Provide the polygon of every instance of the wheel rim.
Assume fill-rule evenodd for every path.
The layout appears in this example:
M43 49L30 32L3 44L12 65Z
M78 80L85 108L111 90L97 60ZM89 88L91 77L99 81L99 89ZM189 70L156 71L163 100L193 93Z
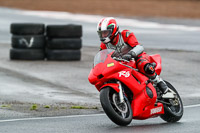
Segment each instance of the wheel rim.
M167 106L167 107L172 113L177 114L181 113L182 111L182 104L178 95L176 93L175 95L175 99L169 99L169 100L172 105L171 106Z
M129 111L128 106L125 100L123 103L120 103L119 95L117 93L113 93L112 97L111 95L113 109L118 113L116 114L118 114L123 118L127 118L129 115Z

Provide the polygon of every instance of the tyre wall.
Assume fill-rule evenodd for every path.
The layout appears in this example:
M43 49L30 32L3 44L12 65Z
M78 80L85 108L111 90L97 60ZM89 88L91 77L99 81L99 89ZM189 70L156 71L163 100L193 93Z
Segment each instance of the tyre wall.
M10 27L10 31L12 35L11 41L10 58L12 60L55 60L62 61L81 60L82 36L82 26L80 25L75 25L71 24L67 25L47 25L46 28L44 24L36 23L12 23Z

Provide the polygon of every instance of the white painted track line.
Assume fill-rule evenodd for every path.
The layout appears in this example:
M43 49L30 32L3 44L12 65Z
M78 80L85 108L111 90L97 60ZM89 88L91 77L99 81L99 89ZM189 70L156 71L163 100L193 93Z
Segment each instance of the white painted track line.
M1 120L0 119L0 123L7 122L24 121L31 120L39 120L52 119L65 118L69 118L84 117L89 117L98 116L102 116L106 114L91 114L89 115L76 115L62 116L48 117L42 117L28 118L15 119Z
M184 106L184 108L189 108L200 107L200 104L195 104L197 105L192 105Z
M91 114L89 115L77 115L63 116L49 117L43 117L29 118L14 119L2 120L0 120L0 123L9 122L22 121L37 120L53 119L64 118L69 118L84 117L92 117L99 116L103 116L106 114ZM184 108L191 108L200 107L200 104L195 104L197 105L192 105L184 106Z

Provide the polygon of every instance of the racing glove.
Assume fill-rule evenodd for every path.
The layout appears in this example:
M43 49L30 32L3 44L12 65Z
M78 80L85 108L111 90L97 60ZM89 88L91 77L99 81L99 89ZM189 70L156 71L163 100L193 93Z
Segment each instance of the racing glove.
M155 72L155 64L153 63L147 63L144 67L144 71L148 74L154 74Z
M122 56L122 59L124 59L128 61L130 61L132 59L132 55L128 54L126 54Z

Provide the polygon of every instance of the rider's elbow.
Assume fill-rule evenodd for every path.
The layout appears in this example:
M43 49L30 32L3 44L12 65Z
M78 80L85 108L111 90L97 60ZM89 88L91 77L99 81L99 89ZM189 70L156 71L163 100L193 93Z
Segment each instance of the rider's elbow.
M138 45L134 47L130 52L130 54L131 54L133 58L135 58L139 55L144 52L144 47L142 45Z

